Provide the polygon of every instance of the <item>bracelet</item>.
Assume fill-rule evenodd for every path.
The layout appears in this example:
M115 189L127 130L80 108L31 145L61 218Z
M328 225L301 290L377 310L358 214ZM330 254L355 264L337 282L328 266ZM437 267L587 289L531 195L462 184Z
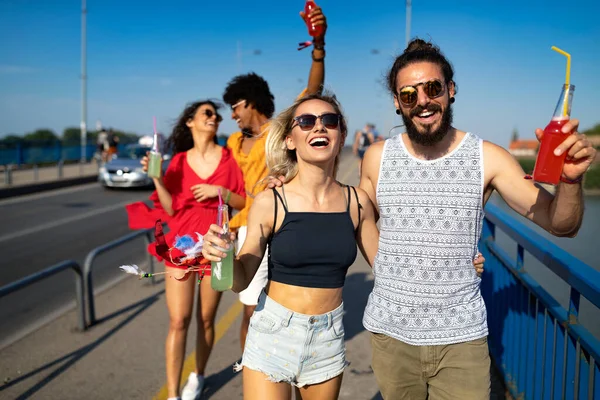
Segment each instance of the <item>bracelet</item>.
M560 179L560 183L561 182L568 184L577 184L581 182L582 182L583 178L583 175L582 175L577 178L573 180L571 180L561 175Z
M323 62L325 57L325 52L324 50L320 50L323 51L323 56L319 58L316 58L314 55L314 49L311 54L313 62Z
M227 189L227 194L225 198L225 204L228 204L231 197L232 192L230 191L232 190Z
M314 49L320 50L324 50L325 42L323 41L320 42L314 41L313 44Z

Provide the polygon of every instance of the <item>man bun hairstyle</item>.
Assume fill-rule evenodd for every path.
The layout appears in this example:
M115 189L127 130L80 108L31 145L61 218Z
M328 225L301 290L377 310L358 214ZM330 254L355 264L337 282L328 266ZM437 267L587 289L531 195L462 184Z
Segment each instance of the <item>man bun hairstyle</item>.
M414 38L408 45L404 52L395 59L394 63L387 76L387 82L388 90L395 96L398 94L396 85L398 72L405 67L411 64L421 62L430 62L439 65L442 71L446 85L453 81L455 93L457 92L457 86L453 79L454 73L452 65L446 58L441 51L439 47L432 43L419 38Z

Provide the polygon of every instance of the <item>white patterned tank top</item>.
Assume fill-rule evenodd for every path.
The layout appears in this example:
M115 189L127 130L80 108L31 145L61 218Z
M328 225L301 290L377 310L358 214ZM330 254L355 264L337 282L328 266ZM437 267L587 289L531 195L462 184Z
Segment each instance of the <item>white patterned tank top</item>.
M480 280L473 267L484 215L482 208L483 194L483 170L482 139L468 132L457 148L446 156L433 160L420 160L408 153L400 135L388 139L384 145L376 194L380 215L380 236L378 252L374 264L374 287L369 297L362 324L370 331L385 334L410 345L439 345L463 342L488 336L486 309L480 290Z

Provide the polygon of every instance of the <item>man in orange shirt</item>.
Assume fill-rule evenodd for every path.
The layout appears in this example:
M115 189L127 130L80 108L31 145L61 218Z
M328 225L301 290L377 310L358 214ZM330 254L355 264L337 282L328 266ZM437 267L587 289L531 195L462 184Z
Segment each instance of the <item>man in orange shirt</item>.
M233 217L230 222L230 227L237 230L237 249L241 248L246 234L247 217L252 201L253 195L265 189L266 185L265 179L268 175L268 170L265 158L265 144L274 110L274 97L270 91L268 84L263 78L254 73L234 77L228 84L223 95L224 102L230 105L232 112L231 116L237 123L240 130L230 136L227 143L244 176L247 195L245 208ZM312 24L324 26L322 35L313 39L312 62L307 87L300 95L320 93L324 82L325 32L327 27L325 17L318 6L308 16ZM250 286L240 293L240 300L244 305L243 319L240 334L241 345L243 350L248 328L249 321L255 308L260 294L267 282L268 271L266 255ZM304 19L304 12L300 15Z

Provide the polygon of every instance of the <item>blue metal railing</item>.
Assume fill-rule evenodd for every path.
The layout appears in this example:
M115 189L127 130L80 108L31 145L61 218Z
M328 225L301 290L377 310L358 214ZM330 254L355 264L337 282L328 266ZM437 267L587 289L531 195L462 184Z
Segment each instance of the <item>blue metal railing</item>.
M505 380L508 389L516 399L600 399L600 341L579 323L579 303L582 295L596 307L600 309L600 273L547 240L494 204L488 203L481 241L481 251L486 259L486 268L481 287L488 311L490 351ZM570 299L569 310L563 307L527 272L524 260L524 251L531 254L570 286ZM515 256L511 257L495 241L496 228L500 229L516 242Z
M66 144L56 141L57 142L38 145L33 144L27 145L16 144L14 147L6 148L0 148L0 165L8 165L10 164L19 166L25 164L57 163L59 160L68 161L76 161L81 159L81 145L77 143ZM96 150L96 145L92 142L88 142L86 149L86 159L90 159Z

